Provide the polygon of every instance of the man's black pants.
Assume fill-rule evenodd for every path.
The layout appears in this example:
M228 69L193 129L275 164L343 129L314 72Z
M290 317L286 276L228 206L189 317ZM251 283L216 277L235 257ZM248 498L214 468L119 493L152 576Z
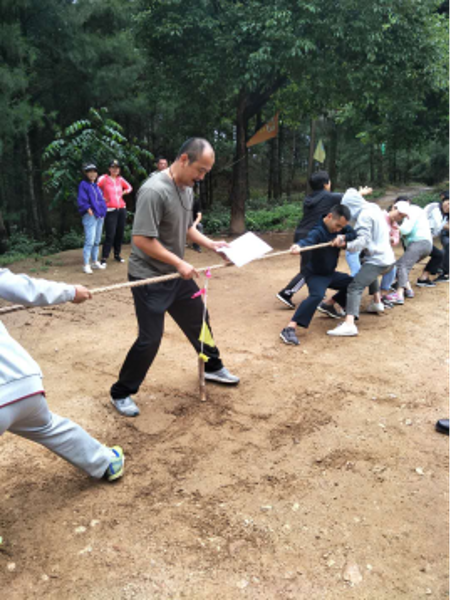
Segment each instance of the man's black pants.
M318 306L323 299L327 289L330 288L339 291L333 297L334 301L344 308L346 305L347 289L353 278L347 274L339 272L335 272L328 276L313 274L306 272L305 277L309 292L309 296L300 304L295 312L292 320L296 322L300 327L308 328Z
M122 245L126 221L127 213L126 209L123 208L107 212L104 225L105 233L105 238L102 250L102 259L108 259L110 254L111 248L114 247L114 256L119 258L121 251Z
M158 284L146 285L132 288L133 297L138 324L138 337L128 353L119 375L119 380L111 387L111 396L115 399L120 399L132 394L137 393L158 351L163 334L165 313L168 312L184 333L199 355L201 348L201 343L199 339L202 325L204 305L201 297L191 298L199 289L193 280L176 279ZM204 366L207 373L223 368L218 347L212 348L204 343L203 352L209 359ZM138 279L129 275L129 280L134 281ZM209 327L209 319L207 314L207 322Z

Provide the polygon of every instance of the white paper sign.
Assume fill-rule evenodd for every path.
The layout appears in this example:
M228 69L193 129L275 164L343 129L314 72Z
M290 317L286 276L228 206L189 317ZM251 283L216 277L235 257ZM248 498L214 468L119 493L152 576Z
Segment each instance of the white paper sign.
M251 232L248 232L230 243L230 247L222 248L218 251L226 255L229 260L233 262L236 266L241 267L273 250L267 243Z

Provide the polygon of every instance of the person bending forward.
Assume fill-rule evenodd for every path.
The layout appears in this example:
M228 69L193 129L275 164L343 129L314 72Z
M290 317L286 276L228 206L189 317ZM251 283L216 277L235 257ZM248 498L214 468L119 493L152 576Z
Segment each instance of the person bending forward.
M169 313L182 330L198 354L201 346L199 339L202 327L204 306L201 297L192 298L199 290L192 277L199 276L195 268L183 259L187 239L213 251L227 246L226 242L214 242L194 228L192 219L193 187L197 181L201 181L213 166L215 159L214 150L206 140L199 138L190 138L182 146L174 163L167 169L148 178L138 192L137 207L132 235L132 249L129 261L129 280L134 281L178 272L181 277L166 282L132 288L139 330L137 339L128 353L119 375L119 380L111 387L111 400L116 409L124 416L137 416L140 410L130 396L137 393L158 351L163 333L165 313ZM204 353L208 358L205 367L205 380L228 384L238 384L239 378L234 376L223 366L218 348L205 345Z
M302 239L291 247L291 254L299 254L302 248L319 244L331 242L335 245L321 249L310 251L310 259L303 272L305 280L309 290L309 295L298 307L292 319L280 333L280 337L286 344L299 345L299 341L296 334L296 325L308 329L316 308L334 318L338 318L342 315L335 309L335 302L344 308L346 301L347 289L353 278L347 274L336 271L340 250L336 244L337 236L341 238L339 243L350 241L356 238L356 233L348 224L351 217L349 209L342 205L336 205L331 210L310 232L306 238ZM322 302L327 288L339 290L331 299Z

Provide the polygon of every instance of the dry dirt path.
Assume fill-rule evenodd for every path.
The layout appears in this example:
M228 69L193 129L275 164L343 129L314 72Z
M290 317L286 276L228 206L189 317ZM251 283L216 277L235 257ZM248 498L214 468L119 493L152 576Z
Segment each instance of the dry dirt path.
M294 273L298 260L288 256L255 263L244 268L218 271L211 280L209 302L215 336L227 366L243 378L238 389L209 386L209 401L203 405L197 400L196 357L176 326L168 319L162 348L137 398L143 414L138 419L122 419L109 404L108 390L135 335L136 323L129 291L100 296L85 305L33 310L4 316L3 322L42 366L49 403L54 411L72 418L108 444L122 443L127 457L127 475L115 485L93 482L44 449L6 433L0 440L0 534L5 539L0 551L0 588L9 600L37 599L160 600L179 599L386 600L448 597L448 438L434 432L435 420L448 414L448 288L417 289L415 299L383 316L362 315L358 339L329 339L325 333L335 323L318 313L299 348L284 346L277 336L291 314L275 301L274 294ZM80 251L61 253L59 267L51 267L45 277L98 286L125 280L126 266L114 264L91 277L80 273ZM357 564L362 580L353 587L343 579L345 565ZM213 255L188 252L188 259L202 267L218 260ZM265 235L275 249L288 248L292 235ZM16 272L30 266L14 265Z

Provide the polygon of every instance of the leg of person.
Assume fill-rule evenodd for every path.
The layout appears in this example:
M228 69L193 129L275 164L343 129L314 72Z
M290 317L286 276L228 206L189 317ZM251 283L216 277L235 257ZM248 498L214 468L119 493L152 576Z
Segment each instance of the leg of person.
M303 269L308 263L310 259L311 255L311 251L300 254L300 271L281 291L276 294L276 298L280 300L284 304L290 308L294 310L295 306L291 299L293 295L301 289L305 283L305 279L303 273Z
M355 277L355 276L359 271L361 267L359 253L346 251L346 260L350 270L350 273L351 277Z
M299 345L299 341L296 336L295 327L299 326L307 329L319 304L321 303L331 280L331 277L315 275L309 275L306 280L309 292L309 294L297 308L293 317L286 327L280 332L280 337L285 343L293 345Z
M382 267L364 262L357 275L349 285L347 290L346 311L347 315L345 321L335 329L327 332L328 335L341 337L346 336L354 336L358 335L358 330L355 324L355 319L359 317L361 297L365 288L372 284L386 267Z
M96 228L96 218L92 216L87 213L84 214L82 220L85 236L85 240L83 250L83 258L84 266L83 270L87 273L92 273L90 265L90 259L95 238Z
M434 280L438 283L449 282L449 235L445 235L444 232L441 236L441 240L443 249L443 258L442 265L443 273Z
M98 261L99 247L102 235L104 220L103 218L97 218L95 226L95 237L94 242L91 253L91 259L95 268L104 268L104 266L101 266L100 262Z
M337 290L337 293L330 299L335 303L344 308L346 307L347 296L347 292L349 285L353 282L353 277L345 273L340 272L336 271L333 275L328 287L333 290Z
M117 262L124 263L125 261L121 256L121 251L123 240L124 234L127 215L127 211L125 207L117 211L117 221L116 230L114 238L114 257Z
M137 393L158 351L163 333L164 325L164 315L176 294L176 286L177 280L157 284L147 285L132 288L133 297L138 324L138 337L128 353L121 369L118 380L111 388L111 395L112 403L119 412L125 416L137 416L140 411L130 396ZM132 281L137 278L129 277Z
M200 296L193 298L191 297L198 292L199 288L193 280L188 280L178 279L176 282L178 287L176 296L168 311L171 316L186 336L194 348L197 354L201 354L201 342L199 338L201 334L203 324L204 304ZM238 384L239 378L229 373L222 363L218 346L212 347L205 343L203 344L203 353L209 358L205 365L205 380L228 384ZM209 320L209 315L207 310L206 322L212 336L213 334Z
M124 466L123 450L118 447L114 449L108 448L91 436L82 428L70 420L59 416L50 411L43 394L36 394L0 409L0 434L6 429L15 434L40 444L44 446L74 466L79 468L95 478L100 478L106 475L109 480L116 479L122 475ZM110 466L114 471L110 470Z
M381 286L382 301L385 307L389 308L393 308L393 303L387 299L387 295L390 293L391 287L396 277L396 267L394 267L382 276Z
M193 249L198 252L200 253L202 251L200 246L198 244L194 243L193 244ZM200 223L196 225L196 229L201 233L203 233L203 225Z
M404 298L404 288L406 288L409 278L409 274L414 265L423 258L429 255L432 249L432 245L431 242L424 240L425 241L414 242L409 245L402 256L398 260L396 263L398 278L398 286L396 294L402 305Z
M435 287L435 282L431 280L431 276L436 276L438 271L442 264L443 260L443 252L439 249L433 246L430 255L430 259L426 265L424 271L417 280L416 285L419 287Z
M115 236L117 226L118 214L118 210L112 210L107 212L105 219L105 236L104 243L102 249L102 263L106 263L106 262L109 257Z

